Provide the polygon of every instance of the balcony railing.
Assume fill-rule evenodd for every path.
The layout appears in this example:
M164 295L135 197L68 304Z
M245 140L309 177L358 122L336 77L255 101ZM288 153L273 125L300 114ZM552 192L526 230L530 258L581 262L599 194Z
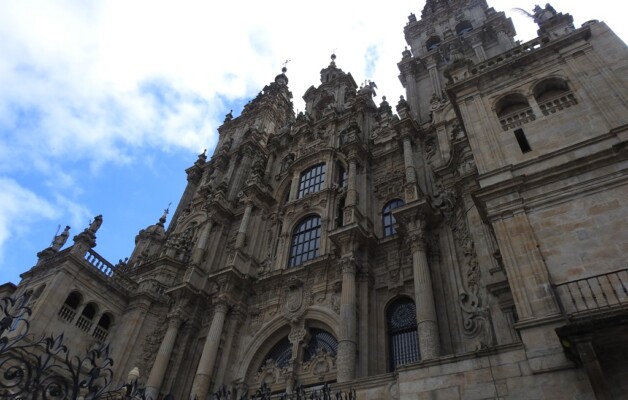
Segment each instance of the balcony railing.
M111 277L113 274L115 267L92 249L89 249L85 254L85 260L90 264L96 268L106 276Z
M578 103L573 93L567 92L553 98L542 102L539 102L539 106L543 114L544 115L548 115L569 107Z
M500 116L499 119L503 130L506 131L522 125L535 120L536 118L531 108L527 108L515 112Z
M583 318L624 312L628 312L628 269L624 269L577 280L554 285L554 289L560 303L563 312L568 318L573 319Z
M76 311L64 304L61 308L58 314L61 317L66 320L70 322L73 321L74 318L76 314Z

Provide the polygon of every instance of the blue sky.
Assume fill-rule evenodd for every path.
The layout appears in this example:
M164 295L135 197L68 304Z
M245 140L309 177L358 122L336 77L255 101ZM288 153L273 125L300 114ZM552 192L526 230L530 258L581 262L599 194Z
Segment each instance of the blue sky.
M53 2L0 0L0 197L0 282L19 282L19 274L34 265L37 252L48 246L58 226L72 225L71 236L79 233L97 213L104 215L95 250L113 262L130 255L137 231L156 222L170 201L174 210L186 184L184 171L206 147L210 156L217 140L217 128L231 108L237 116L243 105L273 79L288 58L288 75L296 109L304 109L301 96L309 86L318 84L319 70L328 64L331 50L336 49L338 66L351 73L359 84L368 79L377 82L379 96L386 95L393 106L403 90L397 78L396 64L404 47L403 28L410 12L420 15L424 1L399 0L384 6L382 2L368 1L358 4L325 0L303 4L283 0L218 2L210 1L108 1L90 2L61 0ZM614 1L597 1L594 9L589 1L552 1L556 10L573 14L577 26L590 19L604 20L626 41L628 32ZM533 38L536 27L511 9L516 7L532 10L534 1L493 0L488 3L512 17L521 40Z

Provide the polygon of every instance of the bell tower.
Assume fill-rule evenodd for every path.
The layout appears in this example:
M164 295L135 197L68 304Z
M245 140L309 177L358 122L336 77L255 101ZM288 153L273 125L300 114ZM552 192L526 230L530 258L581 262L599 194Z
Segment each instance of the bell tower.
M423 9L420 21L411 13L404 29L405 39L409 47L403 53L402 61L398 64L401 72L399 77L407 93L407 100L416 119L423 123L430 120L431 104L445 99L444 82L450 67L455 64L463 62L480 62L512 48L514 44L515 29L510 18L488 6L485 0L428 0Z

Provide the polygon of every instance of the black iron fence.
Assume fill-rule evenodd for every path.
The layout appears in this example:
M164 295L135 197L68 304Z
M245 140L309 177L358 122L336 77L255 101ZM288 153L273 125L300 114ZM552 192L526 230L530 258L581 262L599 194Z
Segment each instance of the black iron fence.
M64 343L64 334L47 336L36 340L29 332L30 327L29 318L32 312L28 305L28 295L23 295L14 299L10 297L0 298L0 399L17 400L153 400L144 394L144 389L135 381L122 385L116 385L113 381L113 360L109 357L110 349L108 344L102 344L89 350L83 355L72 355L70 350ZM250 397L246 394L241 395L237 400L357 400L355 390L332 393L331 388L326 384L318 388L305 389L302 385L290 392L273 393L265 383ZM223 387L212 395L213 400L236 400L235 394ZM163 400L176 400L170 395L166 395Z

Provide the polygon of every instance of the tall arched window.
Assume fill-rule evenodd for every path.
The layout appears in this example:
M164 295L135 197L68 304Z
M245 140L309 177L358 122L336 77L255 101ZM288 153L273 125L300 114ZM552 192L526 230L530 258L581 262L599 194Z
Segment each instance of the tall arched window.
M395 225L396 221L394 215L393 217L392 211L397 208L404 205L403 201L399 199L395 199L388 202L384 207L382 211L382 221L384 237L392 236L396 234Z
M291 267L298 266L304 262L315 258L319 255L321 224L321 218L317 215L312 215L302 220L293 231L290 250L290 256L288 266Z
M308 194L317 192L321 190L325 175L325 164L321 163L313 166L302 173L300 177L298 194L297 198L300 198Z
M390 371L394 371L397 366L418 361L420 358L420 352L418 342L418 338L416 314L416 307L414 302L408 298L400 298L392 303L388 308L386 316L388 330Z
M287 336L275 344L267 354L264 359L260 367L260 369L262 368L270 362L274 362L279 368L283 368L289 366L292 358L292 346Z

